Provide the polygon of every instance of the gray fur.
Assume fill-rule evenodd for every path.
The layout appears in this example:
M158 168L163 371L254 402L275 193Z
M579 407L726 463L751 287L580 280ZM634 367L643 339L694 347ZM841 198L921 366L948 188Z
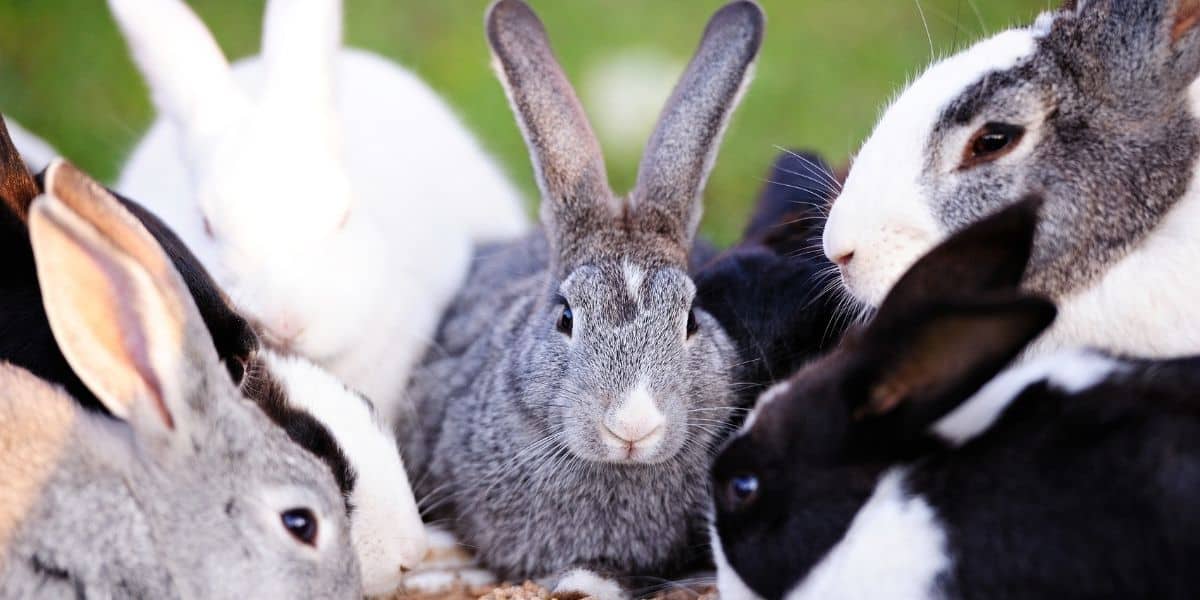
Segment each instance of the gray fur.
M1148 236L1189 187L1200 151L1200 127L1188 107L1187 88L1200 72L1200 31L1192 27L1175 40L1172 32L1178 0L1091 0L1061 9L1031 57L1007 71L989 73L948 106L934 130L921 183L933 200L933 213L947 231L955 231L1029 193L1043 193L1047 200L1027 280L1030 288L1059 298L1089 285ZM1030 155L1020 161L987 163L946 177L935 166L954 163L961 149L943 142L947 137L984 121L1028 125L1037 123L1045 113L1040 139Z
M754 3L734 2L713 18L690 72L711 74L724 83L715 86L687 77L664 113L673 142L661 145L658 155L672 167L694 166L688 173L668 178L668 168L649 160L642 168L662 183L643 188L642 206L614 200L594 155L582 173L571 165L597 147L581 111L568 119L577 125L548 138L543 129L556 118L537 111L578 106L532 12L520 2L501 0L489 12L489 37L529 144L544 193L543 229L518 242L481 250L464 289L447 314L431 352L409 388L420 422L402 424L402 438L418 492L453 518L455 530L486 566L509 578L553 576L579 566L609 573L651 575L667 573L703 556L703 526L708 458L725 433L723 422L734 399L728 374L736 351L712 317L696 310L697 332L688 336L687 323L696 288L687 274L688 246L677 232L694 230L703 178L761 39L762 15ZM602 416L642 381L667 421L658 452L642 461L610 461L599 435ZM560 295L574 311L574 332L569 336L555 329L564 309ZM696 152L690 163L670 148ZM643 206L654 213L654 219L634 217Z
M75 200L73 207L49 195L34 202L30 224L44 297L57 340L75 368L118 418L87 411L62 392L13 367L0 364L0 420L8 449L25 443L49 470L32 488L28 511L0 529L10 531L0 567L0 597L289 598L353 598L361 595L358 564L350 544L348 523L337 484L325 464L296 444L238 391L218 358L201 316L167 257L134 217L114 206ZM301 544L282 526L281 512L306 507L319 519L316 547ZM106 313L115 306L123 340L81 328L88 320L54 319L64 311ZM113 381L130 381L131 376L150 384L125 396ZM10 463L0 478L35 477ZM58 164L46 177L69 176L73 170ZM71 246L81 251L86 260L62 260ZM161 330L178 326L182 344L164 342L177 340ZM56 410L72 416L55 420L45 416Z

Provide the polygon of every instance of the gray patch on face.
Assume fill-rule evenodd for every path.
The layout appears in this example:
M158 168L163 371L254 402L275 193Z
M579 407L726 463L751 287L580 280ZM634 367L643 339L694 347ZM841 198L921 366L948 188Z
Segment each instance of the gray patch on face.
M1149 71L1140 79L1123 72L1130 69L1154 70L1134 49L1111 50L1119 36L1144 25L1103 22L1102 15L1060 16L1028 60L1009 70L989 73L945 108L926 147L932 148L921 183L932 202L933 213L944 229L950 233L1031 193L1043 193L1045 202L1027 278L1028 288L1059 298L1093 284L1109 267L1140 246L1189 187L1200 150L1200 126L1189 110L1185 86L1176 85ZM958 165L963 148L945 144L949 136L961 137L962 128L990 121L1035 127L1042 115L1046 115L1033 151L1020 161L983 164L966 170L938 172L948 164Z

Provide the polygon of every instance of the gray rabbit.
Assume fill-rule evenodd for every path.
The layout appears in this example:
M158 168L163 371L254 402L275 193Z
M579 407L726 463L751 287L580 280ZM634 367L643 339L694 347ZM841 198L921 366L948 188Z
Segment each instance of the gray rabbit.
M337 483L325 465L290 438L239 393L219 359L200 314L169 258L134 216L110 203L70 201L44 194L31 205L29 228L46 310L57 342L74 370L113 416L86 410L59 389L14 366L0 362L0 523L0 597L277 598L353 598L362 596L358 564L350 542L349 525ZM85 178L77 178L78 186L93 185ZM86 188L72 198L88 198Z
M709 457L723 437L734 399L729 373L736 351L712 316L692 307L696 288L687 273L688 256L701 215L701 193L727 121L745 87L764 32L764 15L754 2L732 2L716 12L648 144L633 192L625 200L610 190L599 145L535 14L521 1L501 0L491 7L485 25L497 68L529 147L542 196L541 229L522 241L482 250L465 287L440 328L435 347L409 387L420 422L400 425L419 491L444 508L464 544L474 548L485 566L508 578L555 576L581 566L611 574L661 575L703 558L706 476Z

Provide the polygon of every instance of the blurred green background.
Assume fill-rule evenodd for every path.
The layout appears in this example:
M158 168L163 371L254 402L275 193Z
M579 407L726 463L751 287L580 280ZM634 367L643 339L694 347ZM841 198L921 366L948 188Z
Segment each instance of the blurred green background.
M1009 25L1029 22L1050 0L920 0L835 0L760 0L768 15L768 31L756 78L731 126L707 191L704 231L720 244L735 239L778 146L815 148L836 164L844 163L869 132L884 104L912 77L934 56L941 56ZM100 178L110 180L153 116L147 93L102 0L0 0L0 110L55 145L61 152ZM642 146L659 108L692 52L708 17L725 0L530 0L544 20L561 61L577 87L605 148L613 187L621 192L631 185ZM523 143L491 70L482 33L482 15L489 0L346 0L346 43L379 52L416 71L447 99L535 203L535 188ZM264 0L193 0L188 3L202 16L231 60L256 53Z

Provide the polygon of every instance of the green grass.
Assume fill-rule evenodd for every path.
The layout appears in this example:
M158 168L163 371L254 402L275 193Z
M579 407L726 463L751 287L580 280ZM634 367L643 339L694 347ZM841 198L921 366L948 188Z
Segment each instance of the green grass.
M768 33L755 81L730 128L706 194L705 233L723 244L735 239L777 146L815 148L835 162L844 161L866 137L885 103L930 60L930 45L915 0L760 0L768 14ZM102 179L114 177L125 155L153 117L147 93L101 0L0 0L0 110L52 142L60 151ZM416 71L444 95L533 200L535 190L525 149L500 89L491 72L481 24L487 0L349 0L346 7L348 43L384 54ZM533 0L549 31L565 69L583 92L584 105L595 115L597 94L583 85L589 74L619 54L649 55L682 69L710 13L725 0ZM937 57L1010 24L1027 22L1048 4L1046 0L921 0ZM234 58L256 53L263 0L195 0L190 3L214 31L227 56ZM599 126L614 189L627 190L634 179L641 144L608 137ZM639 123L649 115L629 115Z

